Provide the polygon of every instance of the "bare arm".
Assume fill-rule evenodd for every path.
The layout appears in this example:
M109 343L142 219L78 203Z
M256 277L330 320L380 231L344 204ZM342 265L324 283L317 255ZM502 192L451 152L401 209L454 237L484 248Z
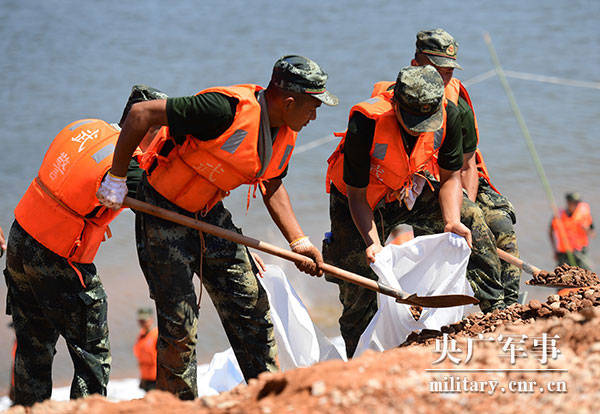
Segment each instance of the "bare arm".
M463 156L463 165L460 171L462 187L467 191L468 198L472 201L475 202L477 196L479 179L477 168L475 152L474 151L469 153L465 153Z
M288 243L305 236L299 224L292 208L288 193L280 179L276 179L265 182L266 194L263 195L263 201L271 217L286 239Z
M2 229L0 226L0 256L1 258L2 254L7 247L5 237Z
M368 203L366 195L367 188L358 188L347 185L347 192L349 207L353 220L362 237L367 247L366 252L367 258L369 262L375 262L375 256L382 248L377 229L374 220L373 211Z
M291 243L296 242L305 237L292 208L288 193L280 178L265 182L266 193L263 196L263 201L270 215L290 245L293 251L303 255L313 260L313 262L307 261L295 264L299 270L314 276L321 276L323 273L319 266L324 262L322 256L319 250L306 238L298 244Z
M447 170L440 167L440 182L439 201L445 226L444 229L445 232L452 232L461 236L465 237L469 246L472 247L472 238L470 230L460 221L460 213L463 200L463 196L461 182L460 170L454 171Z
M114 176L123 177L127 174L127 167L131 159L133 153L151 127L167 125L166 100L153 100L134 104L125 120L123 127L116 145L111 172Z

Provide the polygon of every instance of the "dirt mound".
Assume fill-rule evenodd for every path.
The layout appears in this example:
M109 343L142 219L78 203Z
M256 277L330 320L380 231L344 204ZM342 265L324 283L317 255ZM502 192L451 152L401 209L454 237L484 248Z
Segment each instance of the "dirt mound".
M600 304L600 285L589 289L580 289L564 297L552 294L544 304L533 300L527 305L518 305L486 315L475 314L456 324L442 328L466 350L466 341L472 336L484 332L494 332L494 336L538 338L560 336L556 358L549 357L546 363L539 362L540 350L528 343L519 353L530 352L530 358L518 356L513 363L508 361L506 352L500 352L498 342L481 341L467 364L457 365L447 358L434 365L440 354L434 346L423 346L420 340L416 346L406 346L381 353L368 351L359 358L348 362L330 361L282 373L265 373L245 386L239 386L229 392L184 403L166 392L152 391L142 399L116 403L97 397L67 402L48 401L34 406L29 412L34 413L184 413L345 413L363 412L384 413L419 413L496 412L500 413L542 411L558 413L595 413L600 386L597 380L600 376L600 310L591 306ZM14 407L9 414L25 413L24 407ZM468 368L471 372L451 371L457 368Z
M600 284L587 288L582 288L568 292L565 296L550 295L544 304L537 300L531 300L528 305L515 304L503 310L497 310L487 314L480 312L471 314L466 318L456 323L442 327L440 331L426 330L411 333L402 347L416 344L429 344L433 342L444 334L473 336L483 333L494 332L498 326L509 323L517 325L531 324L537 318L546 318L552 316L562 317L571 311L577 311L588 307L600 305Z
M530 285L549 285L559 287L580 287L591 286L600 284L600 280L595 273L579 267L564 264L555 268L553 273L542 271L534 276L526 283Z

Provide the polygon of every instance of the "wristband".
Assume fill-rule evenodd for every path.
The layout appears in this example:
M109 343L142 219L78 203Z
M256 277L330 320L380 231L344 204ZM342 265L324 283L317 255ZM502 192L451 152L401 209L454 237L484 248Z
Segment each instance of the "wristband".
M289 247L293 250L299 247L309 247L313 244L310 241L308 236L303 236L297 239L296 239L290 243L289 242Z
M108 175L113 178L119 180L124 180L127 178L125 177L117 176L115 175L109 170L107 174Z

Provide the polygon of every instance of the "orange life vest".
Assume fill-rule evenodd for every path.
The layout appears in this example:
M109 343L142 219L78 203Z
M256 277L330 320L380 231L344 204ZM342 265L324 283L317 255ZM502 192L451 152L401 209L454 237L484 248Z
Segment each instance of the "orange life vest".
M556 251L563 253L567 251L569 246L573 250L579 250L588 246L589 242L587 231L590 227L592 223L592 218L589 204L584 202L579 202L575 210L571 216L568 216L565 210L561 210L560 215L560 219L554 218L552 221L553 239L554 237ZM562 221L567 239L566 243L560 236L560 232L558 220Z
M457 105L458 104L459 95L467 102L473 112L475 128L478 144L479 142L479 134L477 121L469 94L458 78L452 78L445 88L444 94L445 102L450 101ZM491 183L488 170L482 156L480 149L478 148L475 153L478 175L486 180L492 189L501 194ZM376 96L388 90L396 82L386 81L380 81L374 84L374 85L371 97ZM428 169L439 181L439 167L437 162L432 162L428 168Z
M470 96L460 80L453 77L445 88L445 98L457 105L460 96L466 101L473 112L474 124L477 138L477 142L479 145L479 134L477 121ZM500 192L492 185L487 167L484 161L480 149L478 148L475 153L477 169L479 177L481 177L485 179L493 190L500 194Z
M255 95L262 87L255 85L237 85L228 87L216 87L207 89L199 93L215 92L238 99L234 121L224 133L215 139L202 142L189 134L181 145L169 144L172 148L165 156L161 152L167 142L175 139L170 135L168 127L163 127L144 156L142 167L148 171L148 181L155 190L173 203L190 212L207 212L218 202L228 195L230 191L243 184L260 184L264 181L277 177L284 171L289 162L298 134L285 125L279 128L272 146L272 154L270 159L261 160L258 149L260 134L261 107Z
M147 332L144 329L140 330L139 334L133 349L134 354L138 360L138 362L140 373L141 380L156 381L157 366L157 350L158 328L156 327Z
M444 108L444 123L441 129L435 132L429 132L420 134L410 156L406 153L403 142L401 128L398 122L391 102L392 92L386 92L356 105L350 110L350 119L357 111L376 122L373 142L370 153L371 158L370 179L367 189L367 200L371 208L375 208L380 201L391 202L399 199L401 190L412 187L414 175L422 172L443 143L446 117ZM343 137L337 148L328 160L328 168L326 180L326 189L329 193L332 182L342 194L347 195L346 185L343 180L344 148L346 132L335 135Z
M375 83L372 91L371 98L372 98L385 92L392 86L395 85L395 82L389 81L380 81L376 83Z
M97 119L83 119L69 124L54 139L45 155L37 176L31 184L15 209L15 219L26 232L45 247L60 256L68 259L70 263L92 263L110 222L120 213L100 205L96 197L96 192L105 174L110 168L119 131L104 121ZM78 274L83 285L80 273L74 268Z

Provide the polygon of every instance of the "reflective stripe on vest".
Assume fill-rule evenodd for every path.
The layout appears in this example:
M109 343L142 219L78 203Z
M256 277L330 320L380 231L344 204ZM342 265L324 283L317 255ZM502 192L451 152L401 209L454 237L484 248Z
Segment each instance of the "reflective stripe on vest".
M227 130L216 139L201 141L190 135L186 136L184 142L180 145L175 144L168 127L163 127L159 132L144 156L142 167L148 171L148 181L153 188L171 202L188 211L206 213L218 202L228 195L230 191L243 184L254 184L280 175L287 166L289 158L295 144L296 133L286 126L279 128L272 149L272 155L266 168L263 167L258 151L261 110L255 94L263 88L256 85L237 85L228 87L217 87L204 90L199 93L216 92L237 99L235 118ZM166 156L160 155L163 147L168 141L172 142L173 148ZM263 169L262 175L256 176Z
M102 179L112 163L112 155L119 133L106 122L96 119L87 119L74 122L63 129L52 142L45 156L36 178L31 184L15 209L15 218L24 230L42 245L58 255L76 263L91 263L107 230L109 222L119 213L102 207L98 209L94 217L87 217L100 205L95 195Z
M445 139L445 127L446 117L444 108L444 124L438 133L430 132L420 134L410 156L406 152L403 142L401 127L398 123L391 101L392 92L386 92L364 102L357 104L351 109L350 118L358 111L375 122L375 130L371 152L370 180L367 189L367 200L371 208L375 208L381 200L388 202L394 201L401 190L411 186L414 175L423 171L428 163L437 152ZM347 194L346 185L343 180L344 147L346 134L335 134L342 137L340 143L328 160L328 168L326 182L327 192L331 191L329 186L333 183L337 189L345 195Z

